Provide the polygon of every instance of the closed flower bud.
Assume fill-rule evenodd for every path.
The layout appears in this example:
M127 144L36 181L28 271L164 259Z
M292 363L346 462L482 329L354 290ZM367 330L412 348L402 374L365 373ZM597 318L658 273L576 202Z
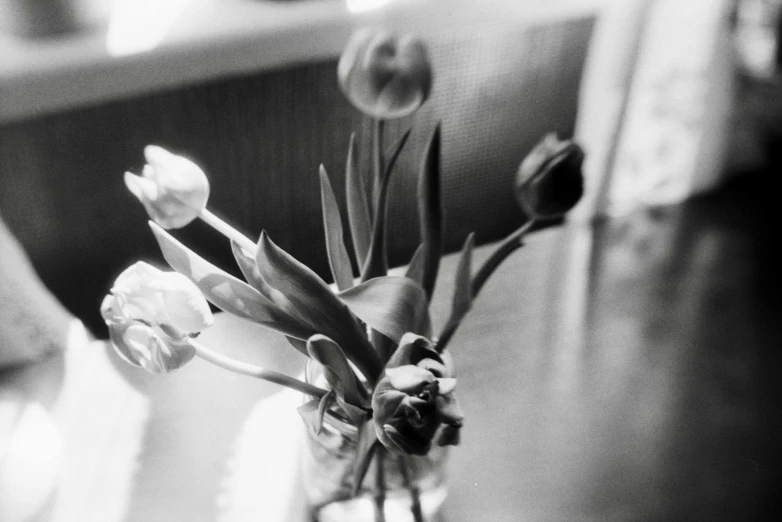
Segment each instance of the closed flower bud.
M391 452L400 455L425 455L430 451L433 441L441 446L459 444L459 432L464 417L454 394L456 384L450 359L437 353L427 339L413 334L406 334L401 341L399 347L390 360L382 377L375 389L372 399L373 419L378 440Z
M548 135L528 154L519 167L516 179L516 199L529 218L545 218L556 217L564 214L574 207L583 195L583 182L582 165L584 158L584 153L580 146L571 140L560 141L554 133Z
M205 207L209 196L210 187L206 176L200 167L187 158L173 154L158 146L146 146L144 153L147 164L144 166L141 177L126 171L125 176L126 187L141 201L152 220L167 229L181 228L195 219Z
M112 344L120 356L128 362L154 373L168 373L181 367L194 357L196 351L190 344L190 339L212 324L213 317L208 304L196 286L184 276L175 272L163 272L143 262L138 262L125 270L116 280L110 294L105 297L101 307L101 313L108 327Z
M338 66L338 78L341 89L354 106L366 114L379 119L391 119L403 117L412 113L425 102L430 93L432 81L432 73L425 46L421 41L409 35L395 37L388 34L364 30L358 32L352 37L341 56Z

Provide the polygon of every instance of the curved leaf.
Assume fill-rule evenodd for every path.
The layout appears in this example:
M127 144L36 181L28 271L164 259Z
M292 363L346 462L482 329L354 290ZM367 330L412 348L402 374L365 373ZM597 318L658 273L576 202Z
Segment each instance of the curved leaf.
M394 151L384 171L376 202L376 209L374 225L368 255L362 270L361 281L364 282L372 278L386 275L388 270L386 246L386 228L388 201L388 190L394 166L411 132L410 129L404 133L395 146Z
M352 312L369 326L398 343L406 332L411 332L428 336L431 327L426 296L422 288L408 277L386 276L370 280L339 294L340 299L350 308Z
M371 220L367 198L367 189L364 178L358 170L355 145L355 134L351 134L346 165L346 197L350 231L358 267L363 267L366 259L371 239Z
M310 329L280 308L254 288L219 269L190 250L156 224L150 221L149 224L166 260L172 268L192 280L208 300L220 309L290 336L302 339L309 338Z
M373 385L382 370L381 361L368 341L365 334L355 317L346 306L315 273L272 242L266 233L262 231L256 253L256 264L261 275L268 284L285 295L296 309L298 313L315 332L324 334L338 344Z
M325 168L321 165L319 170L321 189L321 197L327 252L332 275L339 290L344 290L353 286L353 274L347 250L344 243L342 222L336 198Z
M325 394L320 399L313 399L298 407L297 411L306 425L312 429L315 433L320 434L323 423L323 417L330 406L334 403L336 396L333 390Z
M334 341L323 335L316 334L307 341L307 349L310 356L324 367L324 373L330 387L336 393L338 401L349 416L354 417L356 413L362 419L369 406L369 398L366 391L351 368L346 357L341 349ZM357 407L361 411L354 411Z
M441 130L438 123L428 144L419 179L418 192L418 211L420 220L421 234L424 246L423 257L422 285L429 300L433 293L438 272L442 248L442 231L443 213L441 200L440 171Z

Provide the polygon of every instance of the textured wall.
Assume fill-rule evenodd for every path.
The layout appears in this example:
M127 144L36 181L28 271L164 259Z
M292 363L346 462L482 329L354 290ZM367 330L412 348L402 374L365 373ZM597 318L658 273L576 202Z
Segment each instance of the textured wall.
M189 155L205 168L213 183L211 205L216 212L255 236L264 228L276 242L323 275L327 269L321 221L317 167L322 161L342 197L344 159L351 130L358 131L360 143L368 143L369 126L342 96L337 87L335 62L329 61L218 81L0 126L0 207L8 224L26 248L43 279L73 312L95 326L99 301L115 274L135 258L162 260L146 227L144 209L123 189L123 170L141 170L143 145L155 143ZM475 229L481 242L492 239L517 226L524 219L513 203L511 184L517 163L544 133L553 129L566 136L572 133L579 82L592 22L591 18L537 27L509 29L430 42L436 71L433 97L412 121L404 120L388 126L388 143L414 122L414 131L399 164L391 206L390 252L393 264L405 263L418 242L414 197L415 178L425 142L437 120L443 125L443 186L447 219L447 249L457 249L466 233ZM228 243L199 223L176 233L204 256L225 266L232 266Z

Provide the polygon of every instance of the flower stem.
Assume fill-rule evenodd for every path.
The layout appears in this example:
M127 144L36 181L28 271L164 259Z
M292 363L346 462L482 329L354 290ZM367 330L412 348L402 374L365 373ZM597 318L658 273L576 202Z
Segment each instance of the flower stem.
M522 239L525 233L533 226L535 219L531 219L505 238L480 268L471 281L470 297L473 301L491 275L509 255L522 246ZM444 349L456 331L461 322L462 317L454 317L450 317L436 343L436 349L440 354Z
M522 246L522 239L524 235L535 223L535 218L528 221L518 229L506 237L484 263L472 279L471 286L471 298L474 299L478 294L487 280L499 266L509 255Z
M250 253L254 254L256 250L256 244L226 222L205 208L201 212L199 216L203 221L228 238L234 241Z
M417 486L412 483L408 466L408 462L401 455L398 459L404 485L410 491L411 499L411 512L415 522L424 522L424 520L420 502L420 492Z
M375 522L385 522L385 510L386 491L384 463L385 451L379 449L375 451L376 474L375 479L376 479L374 500L375 502Z
M383 144L384 138L384 120L375 117L372 121L372 145L373 185L372 199L373 205L373 213L374 219L378 219L377 213L378 211L378 198L384 172Z
M232 372L242 374L261 379L278 384L317 398L321 398L328 393L327 390L320 388L294 378L282 373L232 359L207 348L199 343L191 341L191 345L195 348L196 354L201 358L217 366Z

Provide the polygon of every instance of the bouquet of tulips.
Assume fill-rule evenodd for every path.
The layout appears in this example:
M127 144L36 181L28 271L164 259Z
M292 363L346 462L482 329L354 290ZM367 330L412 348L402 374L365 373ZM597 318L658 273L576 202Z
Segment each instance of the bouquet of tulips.
M374 451L381 445L395 455L426 455L434 445L457 445L464 416L456 397L453 363L447 345L485 282L509 254L522 245L522 237L535 220L561 216L576 204L582 193L581 163L584 155L576 144L548 135L522 163L516 179L517 199L530 220L500 243L479 270L472 271L473 234L466 237L455 276L451 314L441 332L433 332L428 310L442 253L443 211L441 206L440 127L434 129L421 164L418 191L421 242L403 276L388 276L386 252L386 222L389 182L410 131L404 133L388 151L384 151L384 120L410 115L425 102L431 90L432 74L425 46L416 38L364 31L353 36L338 64L339 86L354 106L373 119L372 172L359 172L355 140L351 138L346 165L347 212L355 262L361 273L354 277L341 215L328 174L321 165L319 174L328 259L334 283L333 287L274 243L264 231L256 241L248 238L206 209L210 189L206 174L193 161L152 145L143 150L147 162L140 176L126 172L125 184L145 207L151 219L150 226L166 260L175 271L167 273L140 261L123 271L100 308L116 351L128 362L158 374L177 370L196 356L227 369L274 382L302 392L311 399L299 409L307 425L317 433L328 411L358 427L361 438L353 487L358 488ZM208 302L220 309L285 335L292 348L322 365L325 380L320 385L230 359L198 343L198 334L213 322ZM226 236L245 281L235 278L196 254L166 231L184 226L199 218Z

